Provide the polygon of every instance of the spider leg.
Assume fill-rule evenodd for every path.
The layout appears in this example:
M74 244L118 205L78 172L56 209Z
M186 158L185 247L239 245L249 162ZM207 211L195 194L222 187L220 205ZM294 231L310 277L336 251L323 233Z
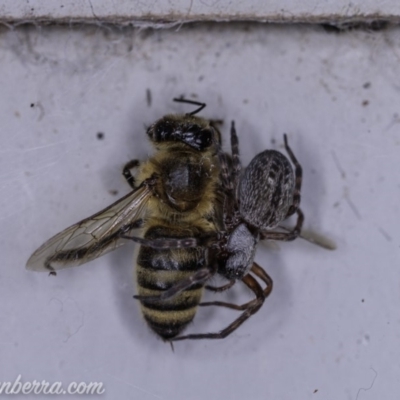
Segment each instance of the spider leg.
M231 130L231 145L232 157L233 179L232 177L233 183L233 187L235 188L238 184L238 180L242 166L241 165L239 153L239 144L238 137L236 132L235 125L234 121L232 121Z
M229 192L233 192L236 188L238 179L241 169L241 164L239 154L239 144L234 121L232 121L231 130L231 155L223 152L219 143L217 146L217 152L219 160L221 173L220 175L223 188Z
M303 231L299 234L299 238L300 237L308 242L321 247L327 250L336 250L337 247L335 242L331 239L315 232L302 230ZM291 229L285 226L280 225L279 228L289 232L291 231Z
M155 296L141 296L137 295L133 298L146 302L144 303L149 303L163 301L169 299L190 288L197 285L202 285L214 275L216 271L216 267L211 268L203 268L197 271L188 277L179 281L173 285L168 289L164 291L159 295Z
M232 279L226 284L222 286L216 287L211 285L207 285L206 284L205 289L215 292L221 292L227 290L233 286L236 282L236 280Z
M139 160L135 160L132 160L125 164L124 168L122 173L124 177L130 186L134 189L136 188L135 183L135 179L131 172L131 171L133 168L137 168L140 164Z
M241 306L231 305L239 308L229 307L239 310L244 310L244 312L228 326L219 332L215 333L197 334L191 334L183 336L178 336L169 340L174 341L192 339L223 339L232 333L249 318L257 312L261 307L265 299L270 293L272 289L272 279L267 275L263 269L256 264L254 264L251 270L253 273L265 282L268 282L268 287L263 290L258 282L249 274L248 274L241 280L252 290L256 297L255 299ZM228 303L224 303L223 306L227 306ZM215 305L221 305L223 304L212 304Z
M270 294L272 292L273 286L273 281L271 277L266 273L264 269L255 262L253 262L253 266L252 266L251 270L257 277L263 281L266 285L265 289L263 291L264 297L267 298Z
M236 191L238 176L241 167L239 158L238 147L238 141L233 121L232 126L231 134L233 138L231 139L232 143L232 156L223 152L220 144L217 145L217 154L220 166L220 187L219 193L222 199L221 202L222 207L221 208L224 221L225 217L233 214L236 207L237 206ZM235 155L236 163L236 169L234 166L233 154Z
M287 136L288 135L284 134L284 138L285 148L292 162L295 166L295 186L293 196L293 203L289 209L286 218L294 214L299 206L301 198L302 171L302 168L300 164L289 146Z
M220 177L222 185L222 188L226 191L233 191L233 184L229 170L229 155L223 152L220 146L218 146L218 151L217 149L220 168Z
M263 291L264 295L264 299L268 297L272 290L273 286L273 282L271 277L265 272L263 268L259 266L256 262L254 262L251 271L267 285ZM200 306L220 306L236 310L245 310L255 301L253 300L241 305L236 305L236 304L218 301L210 302L206 302L200 303Z
M262 240L265 239L273 240L290 241L294 240L300 235L302 227L304 220L304 215L300 208L297 208L296 212L298 217L297 216L297 221L296 225L293 229L288 232L282 232L264 231L260 232L260 237Z

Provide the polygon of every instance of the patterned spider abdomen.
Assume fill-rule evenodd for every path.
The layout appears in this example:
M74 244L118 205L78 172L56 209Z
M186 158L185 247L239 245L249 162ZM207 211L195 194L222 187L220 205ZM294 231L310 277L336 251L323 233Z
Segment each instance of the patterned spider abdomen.
M269 229L276 227L280 222L286 218L291 204L292 206L295 181L292 167L288 159L280 152L273 150L266 150L255 157L248 166L240 179L239 188L240 214L249 224L262 230Z

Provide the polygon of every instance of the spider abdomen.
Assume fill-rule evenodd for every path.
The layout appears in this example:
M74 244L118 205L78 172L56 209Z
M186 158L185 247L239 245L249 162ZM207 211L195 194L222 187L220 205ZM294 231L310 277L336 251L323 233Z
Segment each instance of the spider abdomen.
M240 212L241 216L250 224L260 229L270 229L276 227L281 221L285 219L292 204L295 183L293 169L288 159L280 152L273 150L266 150L255 157L251 162L242 175L239 186Z

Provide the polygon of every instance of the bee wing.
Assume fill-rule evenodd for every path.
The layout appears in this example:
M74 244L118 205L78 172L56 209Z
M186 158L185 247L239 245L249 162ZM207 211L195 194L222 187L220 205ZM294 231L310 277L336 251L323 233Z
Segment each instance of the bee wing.
M135 229L140 228L142 220L146 213L146 203L153 193L147 185L143 185L103 210L87 218L57 234L46 242L33 253L27 262L26 268L30 270L51 272L61 269L80 265L106 254L127 242L120 237L121 234L126 234Z

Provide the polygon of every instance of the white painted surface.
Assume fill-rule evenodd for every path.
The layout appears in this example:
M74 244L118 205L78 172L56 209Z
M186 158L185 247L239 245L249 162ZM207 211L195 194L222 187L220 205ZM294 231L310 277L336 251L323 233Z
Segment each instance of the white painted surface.
M38 380L61 383L104 381L107 399L327 399L395 399L399 391L400 328L399 197L400 191L399 82L400 29L393 29L373 34L357 31L334 36L316 28L250 25L208 25L204 27L183 27L179 32L53 28L32 28L12 31L2 30L0 45L0 131L2 142L0 161L1 218L0 245L2 257L0 287L0 382L13 381L21 373L23 381ZM339 248L331 253L300 240L280 245L280 250L259 246L257 260L274 277L275 289L261 311L226 340L177 343L174 352L150 333L144 324L132 296L135 292L132 276L133 249L130 245L80 268L60 272L56 278L23 269L30 254L50 236L112 203L130 190L121 177L121 166L131 158L146 158L150 153L143 127L169 112L187 111L186 107L172 103L171 98L182 94L199 98L208 104L202 116L225 119L223 134L227 141L229 121L235 118L244 164L264 148L282 148L282 134L287 131L291 145L304 168L302 207L306 216L306 226L335 240ZM212 331L224 326L236 315L223 309L199 313L190 331ZM152 90L152 105L146 104L146 89ZM96 133L104 132L104 140L97 140Z
M349 19L392 19L400 17L400 3L395 0L357 0L351 1L347 0L329 1L307 0L300 1L292 0L277 0L273 1L251 0L236 2L229 0L153 0L149 1L129 0L115 0L106 2L97 0L78 1L70 0L59 1L47 0L35 0L25 1L3 0L0 5L0 20L11 21L47 21L72 22L83 21L119 23L135 22L159 23L168 22L181 22L199 20L219 21L228 20L256 20L281 22L300 21L304 22L329 21L345 21Z

